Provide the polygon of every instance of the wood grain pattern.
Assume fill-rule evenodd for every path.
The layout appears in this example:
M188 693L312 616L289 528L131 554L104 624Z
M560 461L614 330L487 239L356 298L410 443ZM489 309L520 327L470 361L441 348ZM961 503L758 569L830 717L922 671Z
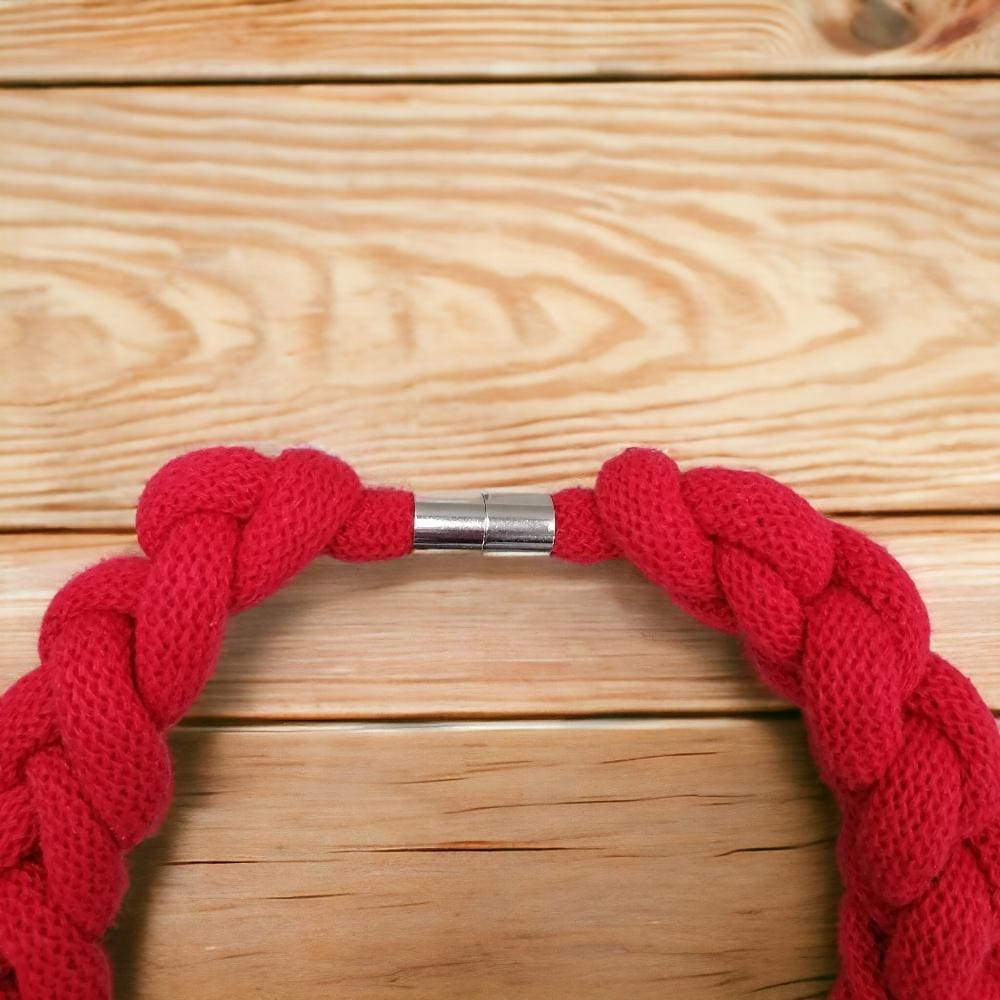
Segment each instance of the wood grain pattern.
M611 713L743 712L784 708L752 676L735 642L696 625L628 566L574 567L551 560L483 560L475 556L421 554L394 564L359 566L320 561L268 602L233 620L217 672L190 714L202 718L318 718L353 719L397 717L566 716ZM854 519L850 522L884 542L912 574L930 608L937 649L970 675L993 708L1000 709L1000 577L1000 517L909 517ZM125 537L55 535L0 537L0 629L5 646L0 668L0 689L34 665L38 622L53 592L74 572L102 557L134 549Z
M811 770L800 725L791 721L702 720L646 723L283 727L262 730L185 728L174 734L180 791L164 833L133 854L133 888L112 947L122 999L128 998L339 997L368 1000L395 995L440 1000L682 997L686 1000L805 1000L824 996L834 969L834 915L838 890L832 845L835 827L831 804Z
M95 5L82 0L26 0L0 5L0 78L8 80L152 80L316 77L346 79L443 77L704 76L799 74L996 73L1000 65L1000 33L995 0L729 0L561 3L400 0L391 4L357 0L300 0L264 4L225 0L165 0Z
M930 607L937 649L969 673L992 708L1000 711L1000 44L1000 0L736 0L546 3L177 0L0 2L0 83L29 85L0 95L0 691L32 665L39 619L52 594L74 570L134 547L129 530L142 481L172 454L207 443L316 444L353 461L367 480L424 489L589 484L601 462L627 443L658 444L683 462L758 466L887 544L913 575ZM819 1000L835 975L835 814L809 759L801 724L749 676L735 642L694 625L624 563L594 567L430 555L379 566L313 565L290 587L233 622L218 672L172 738L179 794L163 830L131 855L132 889L110 941L119 1000L248 997L451 1000L660 1000ZM60 88L59 83L243 82L257 86ZM470 80L594 81L588 84L471 85ZM903 83L878 77L993 76Z
M757 466L798 488L826 510L997 509L1000 499L1000 81L572 86L232 88L0 93L5 142L0 146L0 351L0 527L127 527L143 479L172 454L206 442L317 443L354 461L369 480L432 489L590 482L600 462L628 443L666 446L681 461Z

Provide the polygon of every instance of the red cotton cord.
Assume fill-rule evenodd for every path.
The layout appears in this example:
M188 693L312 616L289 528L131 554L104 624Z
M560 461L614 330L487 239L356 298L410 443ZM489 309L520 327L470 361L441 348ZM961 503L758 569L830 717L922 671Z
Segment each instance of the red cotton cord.
M843 821L836 854L844 886L839 918L840 969L833 1000L1000 1000L1000 913L1000 738L990 712L966 677L930 650L928 614L911 580L886 550L855 530L830 521L794 492L762 474L716 468L680 471L671 459L655 450L629 449L603 465L594 490L573 488L555 494L556 528L553 556L581 564L624 557L700 622L741 637L749 660L767 686L800 708L820 775L834 795ZM363 488L350 466L320 451L296 448L271 459L246 448L212 448L169 461L148 483L137 509L137 535L145 555L108 558L71 579L54 597L41 623L38 666L0 697L0 999L5 1000L103 1000L111 996L111 971L101 943L126 889L125 853L162 823L172 795L171 761L163 734L183 716L213 671L228 615L263 601L321 553L352 562L402 557L412 549L414 499L403 490Z

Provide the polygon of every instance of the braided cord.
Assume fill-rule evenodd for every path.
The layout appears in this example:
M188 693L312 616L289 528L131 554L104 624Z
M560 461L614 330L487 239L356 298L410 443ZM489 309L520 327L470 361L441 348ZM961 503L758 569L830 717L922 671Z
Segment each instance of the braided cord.
M1000 896L1000 740L991 714L967 678L930 650L927 612L910 579L886 551L862 534L822 517L794 492L757 473L705 468L684 472L657 450L630 449L603 465L595 489L567 489L553 496L558 526L552 555L581 564L624 557L699 621L742 637L749 660L767 686L801 708L818 771L836 798L843 819L837 854L844 885L839 924L840 973L832 1000L1000 1000ZM137 535L145 555L107 559L71 579L52 600L39 635L40 665L0 696L0 1000L107 1000L112 976L101 942L127 887L124 853L161 825L172 795L171 761L163 735L189 708L214 668L228 615L264 600L320 553L355 562L404 556L412 549L413 497L407 491L363 488L350 466L322 452L294 448L273 459L244 448L215 448L184 455L163 467L146 486L137 511Z

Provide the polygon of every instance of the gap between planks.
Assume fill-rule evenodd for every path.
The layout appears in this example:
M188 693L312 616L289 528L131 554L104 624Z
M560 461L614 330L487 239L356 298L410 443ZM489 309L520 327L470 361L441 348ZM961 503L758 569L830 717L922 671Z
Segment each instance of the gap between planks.
M868 519L876 523L880 520L894 519L947 518L1000 518L1000 507L985 506L980 508L933 509L905 509L868 512L856 509L824 510L824 515L835 520ZM79 527L40 523L29 528L0 524L0 538L5 536L25 538L55 536L103 537L108 538L120 537L127 540L134 540L135 534L133 528L122 525L112 525L105 527L83 525Z
M369 79L346 76L324 75L199 78L193 77L174 79L142 78L119 80L105 80L85 78L58 80L0 80L0 91L103 90L250 87L299 87L312 86L353 87L362 85L374 88L403 86L452 87L472 88L498 85L529 86L537 85L570 86L595 84L610 86L635 84L736 83L835 83L895 81L902 82L927 82L990 81L1000 79L999 68L995 73L986 70L927 74L901 72L888 75L876 75L861 73L795 73L714 75L604 74L572 74L561 76L531 75L507 76L500 78L483 75L455 76L388 76Z

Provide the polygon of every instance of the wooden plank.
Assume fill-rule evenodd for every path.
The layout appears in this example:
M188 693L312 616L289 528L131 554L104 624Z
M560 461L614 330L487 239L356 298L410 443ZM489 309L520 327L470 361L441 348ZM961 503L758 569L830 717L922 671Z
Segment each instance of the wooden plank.
M696 4L683 2L497 3L407 0L385 5L356 0L298 0L277 4L246 4L228 0L174 0L95 6L82 0L26 0L0 6L0 77L7 80L216 80L307 77L349 79L389 78L627 76L703 76L800 74L995 73L1000 65L1000 24L995 16L996 0L908 0L704 0Z
M0 527L127 527L141 483L166 457L203 442L318 443L357 462L367 479L429 489L590 482L601 461L629 442L669 447L680 460L757 466L797 487L826 510L998 508L1000 501L1000 173L1000 81L579 86L213 88L5 92L0 97L5 142L0 147L0 326L7 340L0 380Z
M742 712L782 707L752 676L733 641L694 624L624 563L579 568L549 560L482 560L474 556L421 554L394 564L358 566L321 561L269 601L232 621L218 670L191 713L200 718L329 718L551 716L617 713ZM911 517L850 520L888 545L914 577L931 610L936 648L972 677L992 707L1000 710L1000 517ZM0 690L33 665L37 627L50 596L72 573L105 556L133 549L125 537L51 535L0 537L0 627L5 649L0 666Z
M133 887L112 945L121 996L154 1000L184 996L223 1000L233 996L382 998L399 992L418 998L646 998L803 1000L825 996L835 967L833 926L838 889L832 844L836 826L831 805L816 778L797 722L706 720L650 723L352 727L183 729L175 734L179 795L163 833L133 854Z

